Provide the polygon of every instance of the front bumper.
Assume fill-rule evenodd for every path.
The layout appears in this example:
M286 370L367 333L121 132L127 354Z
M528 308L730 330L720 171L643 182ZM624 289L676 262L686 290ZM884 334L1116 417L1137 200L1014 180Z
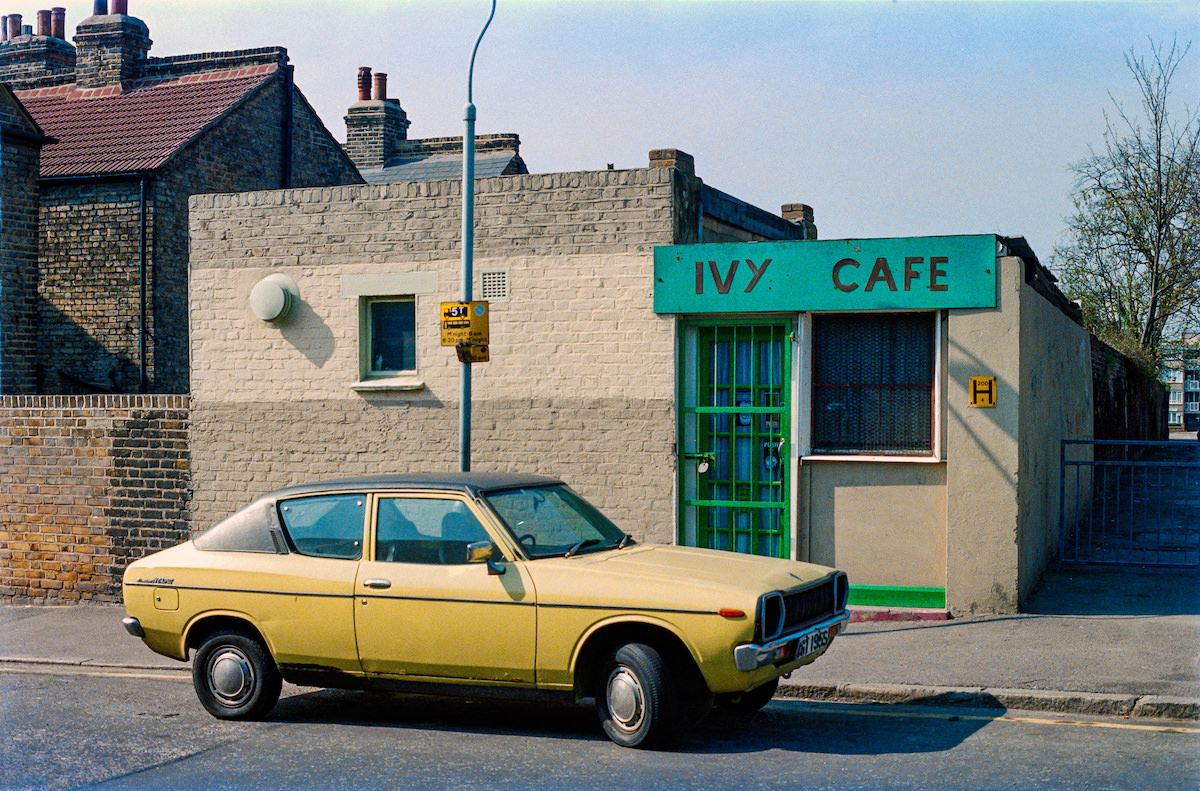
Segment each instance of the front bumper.
M774 664L787 664L824 651L833 639L849 621L849 613L843 612L798 631L780 636L765 644L747 644L736 646L734 652L735 665L739 671L749 672ZM828 639L822 642L819 638L823 633L828 629Z

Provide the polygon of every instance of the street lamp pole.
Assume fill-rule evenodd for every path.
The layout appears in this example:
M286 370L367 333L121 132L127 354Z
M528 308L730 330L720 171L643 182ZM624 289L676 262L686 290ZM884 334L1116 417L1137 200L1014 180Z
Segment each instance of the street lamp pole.
M470 303L473 298L474 192L475 128L476 109L473 103L473 74L475 59L480 43L494 16L497 0L492 0L491 12L476 42L472 53L468 78L468 101L464 110L465 130L463 148L463 171L462 184L463 206L462 249L463 303ZM461 386L459 423L460 469L463 473L471 470L471 362L462 362L461 367Z

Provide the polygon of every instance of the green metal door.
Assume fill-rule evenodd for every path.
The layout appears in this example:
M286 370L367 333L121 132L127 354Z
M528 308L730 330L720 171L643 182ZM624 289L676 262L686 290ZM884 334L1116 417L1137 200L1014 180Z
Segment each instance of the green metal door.
M683 324L680 445L683 451L680 467L680 540L681 544L778 557L789 557L790 488L788 484L788 461L791 325L785 322L753 323L712 322Z

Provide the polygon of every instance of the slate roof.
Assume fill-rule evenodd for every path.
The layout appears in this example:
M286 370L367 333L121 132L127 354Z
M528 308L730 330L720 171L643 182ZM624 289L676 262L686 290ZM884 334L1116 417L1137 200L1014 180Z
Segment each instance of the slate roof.
M267 64L215 72L201 73L166 79L145 79L126 84L124 91L118 86L95 89L79 89L73 84L15 92L18 98L45 133L58 141L41 149L41 177L91 175L155 170L196 136L216 122L275 74L278 64Z
M462 154L446 154L419 158L397 159L383 167L359 169L361 174L369 184L384 184L419 181L462 179ZM485 178L503 175L512 163L520 158L515 151L494 151L490 152L476 152L475 163L475 178Z

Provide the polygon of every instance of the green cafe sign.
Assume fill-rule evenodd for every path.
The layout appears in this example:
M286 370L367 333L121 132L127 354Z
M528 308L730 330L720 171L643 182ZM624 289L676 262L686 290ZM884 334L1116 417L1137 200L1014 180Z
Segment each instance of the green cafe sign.
M997 238L993 235L705 244L657 247L654 252L654 309L656 313L732 313L854 310L891 310L996 307Z

